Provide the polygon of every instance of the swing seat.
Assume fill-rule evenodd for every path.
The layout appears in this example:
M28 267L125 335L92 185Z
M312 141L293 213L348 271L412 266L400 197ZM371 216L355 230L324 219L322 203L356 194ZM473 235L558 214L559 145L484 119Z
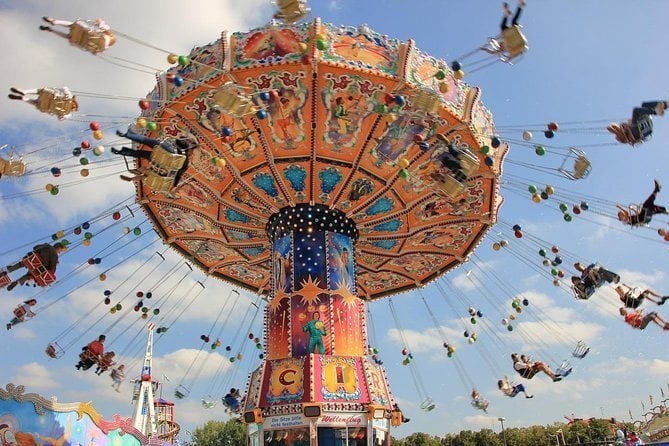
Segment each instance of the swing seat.
M23 265L28 269L31 277L38 286L45 287L56 281L56 275L44 267L40 258L34 252L30 252L22 261Z
M614 134L617 141L624 144L635 145L643 142L651 136L653 131L653 124L651 116L645 115L640 117L637 122L629 121L618 124L614 123L610 124L607 128L608 131Z
M23 321L23 319L26 314L26 310L20 305L18 305L13 311L15 318L21 321Z
M590 348L584 341L580 340L577 344L572 354L573 357L581 359L585 357L589 352Z
M595 288L594 287L588 288L587 287L585 292L584 292L580 290L572 284L571 288L572 292L574 295L576 299L582 300L586 300L590 298L594 293L595 292Z
M561 364L555 371L556 376L567 377L573 370L573 368L570 363L566 360L564 360Z
M85 371L89 369L98 362L97 356L92 353L87 349L81 353L80 352L79 358L82 364L81 369Z
M430 398L428 398L422 402L420 406L421 409L427 412L429 412L435 409L436 407L436 403Z
M0 274L0 289L3 288L12 282L12 281L8 274L7 273L4 273Z
M61 92L51 88L41 88L39 92L37 100L36 107L39 111L49 114L55 115L60 118L63 118L74 110L73 103L74 105L73 97L66 95Z
M469 177L478 171L480 166L480 162L478 158L474 154L467 150L464 150L459 159L462 167L462 172L465 176Z
M649 138L652 134L653 128L653 123L651 115L642 115L635 124L633 121L630 125L631 130L633 135L639 139L640 141L644 141Z
M260 109L252 102L251 98L240 91L232 85L225 84L213 94L213 99L222 111L237 118L239 118L254 113Z
M399 410L394 410L392 411L391 412L391 426L393 427L397 427L401 426L403 418L403 413Z
M109 33L109 31L101 28L94 23L79 20L72 24L70 28L69 41L72 45L94 54L104 51L107 47L105 40L105 35Z
M578 156L574 163L574 166L572 178L576 180L585 178L589 174L591 165L587 157L583 156Z
M416 90L415 94L411 98L411 103L414 109L422 111L428 114L438 115L441 105L441 96L435 91L425 88L421 88Z
M504 30L501 34L501 38L503 54L501 59L505 62L509 63L514 59L525 53L528 49L528 42L522 31L522 27L515 25Z
M161 146L156 146L151 152L151 168L157 172L166 176L175 175L178 170L181 169L186 161L186 154L171 153Z
M456 198L464 192L466 185L458 181L451 173L436 172L432 174L432 178L436 180L435 182L437 187L446 195L451 198Z
M181 385L179 385L175 391L174 394L177 399L182 399L187 397L191 393L190 392L185 386Z
M65 353L64 351L57 342L54 342L49 344L45 350L46 355L50 357L50 358L57 359L62 357Z
M274 17L290 24L295 23L299 21L306 16L310 9L306 7L306 0L278 0L276 4L278 10Z
M574 147L571 147L561 166L558 170L562 174L569 179L574 180L584 179L590 172L591 164L584 152ZM574 160L572 170L565 168L566 163L572 159Z
M649 221L640 221L639 216L643 208L643 205L634 204L630 204L626 210L620 212L624 213L627 217L629 221L624 223L634 227L638 227L647 225Z
M25 175L26 169L26 164L20 159L14 159L11 156L8 161L0 157L0 175L14 176L16 177Z
M487 409L489 406L489 401L488 401L484 399L476 399L471 401L471 404L475 409L485 411L483 412L487 413Z
M236 414L240 413L241 404L235 399L235 402L236 406L234 406L224 397L221 398L221 400L223 405L226 409L226 412L228 412L232 414Z
M171 177L167 176L162 176L151 170L147 174L144 180L144 184L145 184L150 188L152 192L157 193L162 193L167 194L171 191L174 186L174 176Z
M208 409L214 408L216 406L216 402L212 399L204 399L203 398L202 403L203 408Z
M169 152L161 146L156 146L151 153L151 161L144 182L153 192L169 194L172 188L175 186L174 181L177 174L186 161L186 155L182 154L177 154Z

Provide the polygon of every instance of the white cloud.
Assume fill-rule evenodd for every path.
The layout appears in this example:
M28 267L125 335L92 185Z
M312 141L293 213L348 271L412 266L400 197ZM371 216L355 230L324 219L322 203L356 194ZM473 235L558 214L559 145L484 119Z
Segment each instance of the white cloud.
M475 430L486 428L490 428L495 425L498 421L496 416L480 414L481 415L473 415L464 417L464 422L468 424L470 429Z
M26 386L27 388L39 390L50 389L55 389L58 385L55 377L48 368L35 362L31 362L20 366L16 369L16 373L12 378L12 382Z
M569 343L571 339L584 340L586 343L594 339L605 330L605 326L598 324L575 321L573 322L556 322L552 323L540 322L521 322L517 325L517 329L523 331L523 337L527 345L527 348L538 347L545 345L551 346L562 345ZM560 335L562 333L566 334L564 336Z
M634 369L638 373L642 373L663 378L669 375L669 361L657 358L647 359L624 357L620 357L611 362L611 364L607 367L598 367L599 372L611 375L625 376L629 371L630 369Z
M202 351L194 349L181 349L171 352L159 357L154 357L154 368L174 380L178 377L185 377L185 381L194 377L197 372L200 379L212 378L218 374L224 373L231 368L228 358L216 352L211 352L207 345ZM192 370L188 376L186 373L190 368Z
M471 291L475 289L483 289L484 285L481 280L482 275L481 270L490 270L495 269L496 261L485 261L477 260L475 264L469 266L474 266L477 268L468 268L464 271L458 274L453 278L451 280L453 287L460 291ZM450 292L449 287L446 287L447 292Z
M404 330L401 332L397 329L392 329L388 330L387 334L390 339L394 341L397 345L408 348L411 353L417 353L429 351L432 351L438 348L443 348L441 337L437 329L433 328L429 328L421 332L413 330ZM451 332L451 330L444 327L442 328ZM405 340L408 345L403 345Z

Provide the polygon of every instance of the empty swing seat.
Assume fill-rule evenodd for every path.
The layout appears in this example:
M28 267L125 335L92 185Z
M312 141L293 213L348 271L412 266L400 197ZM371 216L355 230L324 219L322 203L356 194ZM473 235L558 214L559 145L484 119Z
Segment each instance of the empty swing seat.
M430 398L428 398L422 402L420 406L421 409L427 412L429 412L435 409L436 407L436 403Z
M203 398L202 403L203 408L208 409L214 408L216 404L216 402L212 399L204 399Z
M585 342L581 340L577 344L573 352L572 351L572 356L581 359L585 357L589 352L590 348Z
M559 367L555 370L555 374L564 377L568 376L573 370L573 368L570 363L566 360L564 360Z
M179 385L175 391L174 394L177 399L182 399L188 396L190 392L185 386L181 385Z

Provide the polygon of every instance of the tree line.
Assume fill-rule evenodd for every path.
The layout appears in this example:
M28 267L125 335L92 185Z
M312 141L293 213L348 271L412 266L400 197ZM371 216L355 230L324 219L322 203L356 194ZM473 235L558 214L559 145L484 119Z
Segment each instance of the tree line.
M527 427L506 428L503 433L486 428L477 431L463 430L458 433L448 433L441 437L418 432L401 439L392 438L391 445L396 446L544 446L599 445L614 444L613 440L615 427L611 419L589 419L585 420L577 420L569 424L559 422L543 426L538 425ZM208 421L205 425L195 429L190 439L178 442L182 446L242 446L246 444L245 434L246 430L244 424L235 419L231 419L226 422ZM621 428L633 429L631 424L618 423Z

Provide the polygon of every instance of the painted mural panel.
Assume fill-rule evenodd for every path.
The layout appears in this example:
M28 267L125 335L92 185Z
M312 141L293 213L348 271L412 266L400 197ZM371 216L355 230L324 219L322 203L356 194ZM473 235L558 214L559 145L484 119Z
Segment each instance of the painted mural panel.
M317 400L329 402L357 402L364 403L368 402L368 395L363 377L361 362L360 358L337 356L319 356L314 364L314 380Z
M305 395L305 383L309 383L308 376L308 372L306 366L306 357L300 358L289 358L278 360L270 361L265 383L263 387L265 389L261 399L261 405L269 405L294 403L303 401L309 395Z
M2 445L12 446L53 445L139 446L151 444L157 446L166 446L170 444L156 438L148 439L133 427L130 419L123 419L117 415L113 421L104 420L90 403L57 403L55 398L48 399L33 393L25 393L25 387L7 384L5 389L0 389L0 440Z
M292 262L293 256L291 235L287 235L275 241L273 247L272 270L272 277L274 294L269 304L269 309L267 319L267 337L266 346L268 359L276 359L288 357L290 353L290 301L289 297L293 289L293 271Z

